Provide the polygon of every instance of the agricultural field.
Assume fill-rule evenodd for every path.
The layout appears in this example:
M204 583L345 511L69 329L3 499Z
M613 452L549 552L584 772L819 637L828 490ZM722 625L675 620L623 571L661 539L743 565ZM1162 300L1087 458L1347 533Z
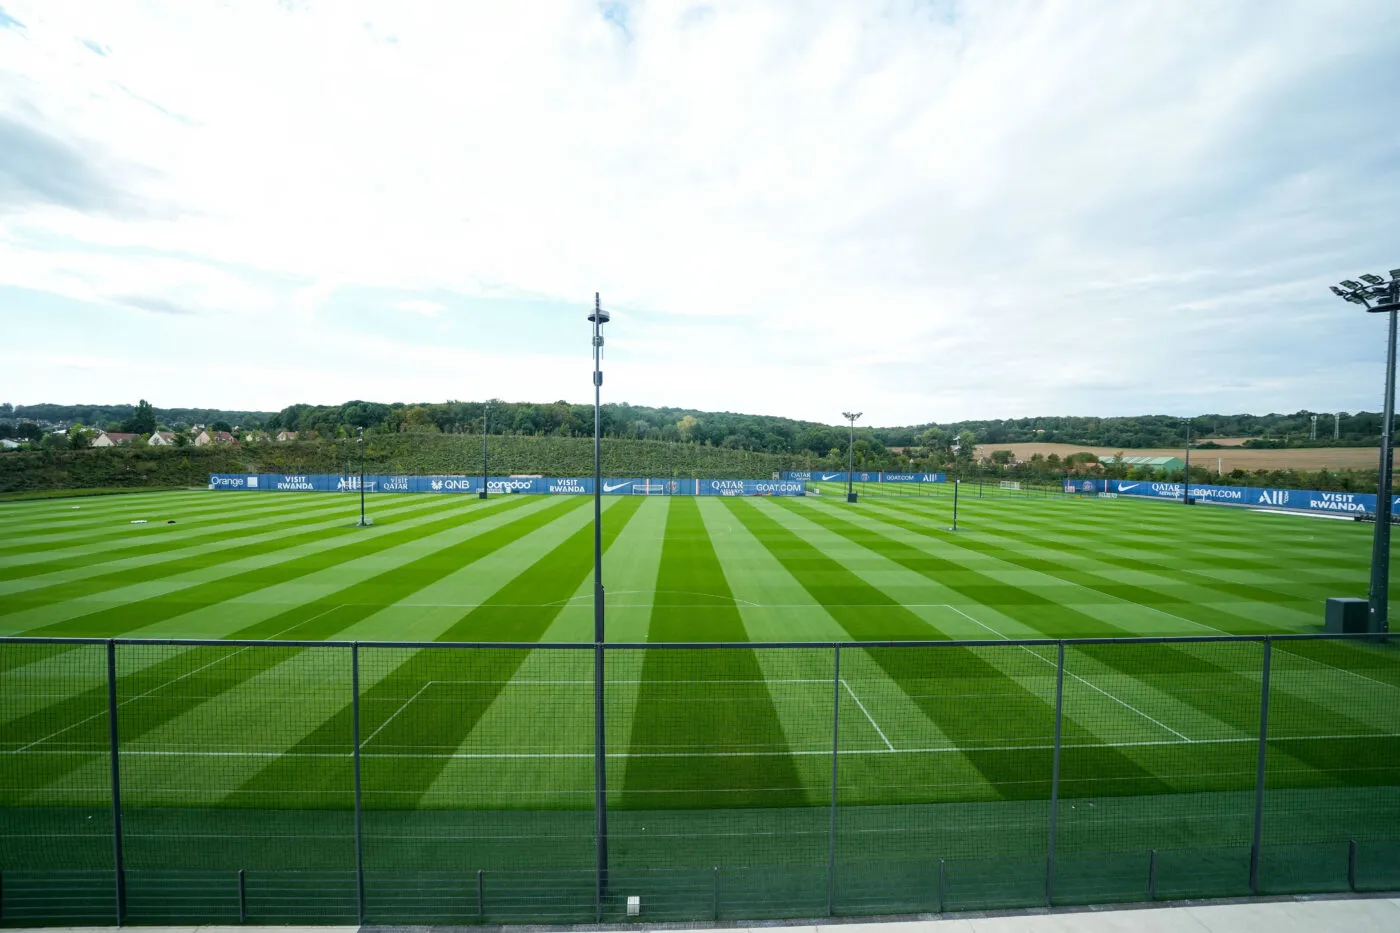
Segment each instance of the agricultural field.
M1228 473L1235 469L1254 470L1309 470L1376 469L1379 457L1379 449L1370 447L1328 447L1273 449L1255 449L1238 446L1243 440L1236 438L1215 439L1222 448L1193 449L1192 465ZM1034 454L1066 456L1087 451L1101 457L1114 455L1184 458L1185 448L1159 448L1124 449L1057 443L1026 442L977 445L977 456L988 459L994 450L1010 450L1017 460L1029 460Z
M1262 641L1121 642L1132 636L1288 635L1319 632L1325 597L1366 593L1370 525L1220 507L1001 493L961 496L956 534L948 497L667 498L606 496L603 503L608 642L604 660L610 871L683 919L724 903L752 918L760 896L786 898L773 916L825 905L828 859L835 850L840 908L852 913L1043 902L1058 693L1062 698L1056 889L1061 902L1131 899L1158 896L1244 893L1254 824L1264 651ZM358 499L335 494L188 492L0 503L0 636L253 639L266 645L119 644L112 648L128 892L133 920L236 918L232 877L265 918L354 919L355 765L361 766L367 899L400 920L516 919L591 910L595 857L591 498L371 496L372 527L357 528ZM1358 841L1362 886L1400 882L1400 655L1388 644L1285 640L1272 643L1262 877L1276 890L1346 886L1348 844ZM45 870L101 878L113 859L107 644L0 643L0 864L7 898ZM511 647L421 648L344 642L510 642ZM979 646L843 647L832 642L980 641ZM161 914L174 878L197 906ZM1057 644L1000 643L1043 638L1105 639L1066 646L1061 680ZM530 914L542 882L547 871L553 907ZM724 642L725 648L642 648L642 644ZM812 642L806 647L748 647L755 642ZM422 897L402 895L410 875Z

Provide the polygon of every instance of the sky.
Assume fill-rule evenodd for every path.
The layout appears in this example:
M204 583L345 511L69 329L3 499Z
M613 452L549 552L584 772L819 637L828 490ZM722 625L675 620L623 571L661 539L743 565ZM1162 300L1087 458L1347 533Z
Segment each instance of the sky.
M607 310L604 401L776 414L835 424L847 409L878 425L1038 415L1378 410L1384 382L1385 322L1331 296L1328 284L1400 266L1399 5L1392 0L961 2L556 2L504 3L0 0L0 401L277 410L295 402L592 399L589 311L598 292Z

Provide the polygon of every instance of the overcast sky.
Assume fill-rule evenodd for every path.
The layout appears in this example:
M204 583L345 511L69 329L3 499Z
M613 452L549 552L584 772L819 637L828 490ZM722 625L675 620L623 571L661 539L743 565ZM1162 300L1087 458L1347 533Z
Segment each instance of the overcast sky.
M0 2L0 402L117 402L275 410L294 402L591 399L588 313L596 290L614 316L607 335L605 400L779 414L834 423L850 407L874 425L1033 415L1379 409L1385 324L1330 296L1329 282L1400 266L1400 4L1394 0L1013 2L421 3L417 2Z

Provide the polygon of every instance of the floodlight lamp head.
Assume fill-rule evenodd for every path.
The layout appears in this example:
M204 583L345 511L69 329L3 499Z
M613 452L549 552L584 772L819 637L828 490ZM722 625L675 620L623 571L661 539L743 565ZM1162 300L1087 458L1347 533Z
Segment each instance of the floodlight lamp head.
M1400 281L1400 269L1391 269L1389 273L1393 281Z
M1337 296L1345 298L1347 294L1334 284L1333 286L1330 286L1331 291Z
M1372 285L1382 285L1386 281L1379 276L1372 274L1363 274L1359 277L1364 281Z
M1344 280L1340 283L1343 288L1352 291L1354 291L1362 287L1361 283L1351 280Z
M610 321L610 313L599 308L588 316L588 321L598 323L600 326Z

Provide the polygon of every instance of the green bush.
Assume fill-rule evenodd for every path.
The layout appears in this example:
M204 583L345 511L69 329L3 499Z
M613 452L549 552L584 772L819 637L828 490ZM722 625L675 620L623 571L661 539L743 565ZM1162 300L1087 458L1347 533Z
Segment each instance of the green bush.
M266 472L296 474L358 471L360 452L354 439L326 442L266 443L235 447L170 448L126 447L73 450L16 451L0 456L0 492L55 489L205 486L210 473ZM687 444L606 438L602 444L603 475L621 477L767 478L775 471L815 466L811 459ZM481 435L400 434L367 436L364 448L365 470L369 473L475 475L481 470ZM487 443L492 475L539 474L550 476L587 476L593 473L593 444L591 438L490 436Z

